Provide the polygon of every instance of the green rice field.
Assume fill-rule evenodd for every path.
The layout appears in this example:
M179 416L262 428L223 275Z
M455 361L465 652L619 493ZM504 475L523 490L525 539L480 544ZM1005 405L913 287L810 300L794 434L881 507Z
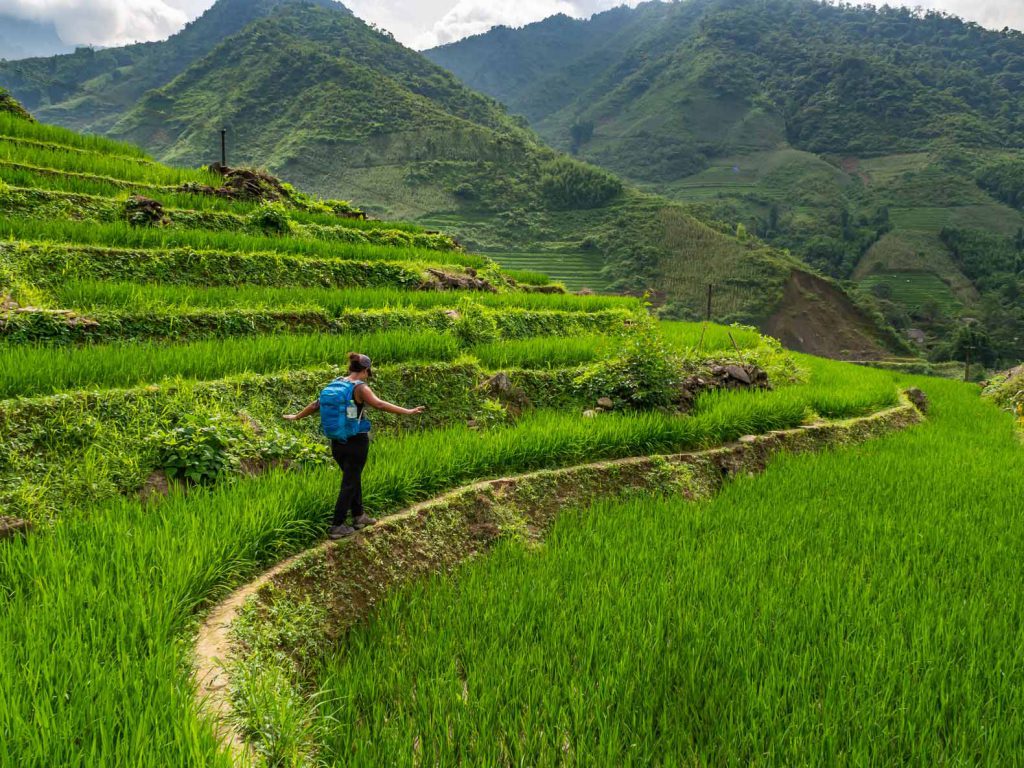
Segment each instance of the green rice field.
M354 350L375 358L374 391L420 414L372 413L374 441L362 484L367 511L381 518L475 481L600 461L712 449L752 435L875 414L901 403L900 389L919 385L933 401L925 423L866 444L773 459L764 475L735 477L716 498L623 494L611 483L591 507L563 509L546 541L526 543L504 525L500 544L450 572L411 582L376 604L363 622L306 657L301 702L272 685L226 720L249 740L254 768L352 766L510 766L1015 765L1024 748L1020 500L1024 495L1024 450L1014 427L1019 392L995 404L979 399L978 387L797 355L749 326L655 321L644 299L557 292L607 288L601 254L470 253L448 236L405 223L346 219L347 206L296 192L272 207L175 190L183 182L220 183L208 170L164 167L137 148L0 114L0 669L0 768L234 766L243 762L220 737L193 678L197 629L217 603L274 565L323 541L340 478L317 419L284 420L314 400ZM724 288L716 309L734 319L731 299L784 280L790 266L744 273L726 252L710 255ZM756 366L771 378L767 389L714 389L724 366ZM133 189L161 198L172 216L149 222L125 214ZM678 273L671 290L702 291L706 275ZM668 227L666 241L692 248L701 231ZM244 704L244 681L232 678L227 692ZM305 627L297 623L285 643L300 648ZM706 181L727 185L729 169L714 168Z
M381 605L374 621L355 630L327 656L318 682L315 730L320 761L358 765L472 764L675 765L847 764L861 765L1013 764L1024 744L1018 591L1009 586L1024 577L1020 558L1024 457L1007 416L981 404L972 386L927 380L935 414L927 425L856 448L822 455L778 458L763 477L738 479L715 499L694 504L671 498L611 500L563 514L542 550L529 549L514 541L454 574L411 586Z
M604 264L599 255L580 253L573 254L529 253L502 252L486 254L500 265L515 272L540 272L546 274L554 281L560 283L570 290L580 290L585 288L595 291L601 291L607 287L607 280L600 274Z

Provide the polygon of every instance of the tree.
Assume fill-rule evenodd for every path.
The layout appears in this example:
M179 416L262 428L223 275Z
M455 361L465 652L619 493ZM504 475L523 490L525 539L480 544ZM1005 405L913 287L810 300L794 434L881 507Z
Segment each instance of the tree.
M575 155L583 145L590 141L593 136L595 126L592 121L583 121L578 119L570 128L571 148L571 152Z

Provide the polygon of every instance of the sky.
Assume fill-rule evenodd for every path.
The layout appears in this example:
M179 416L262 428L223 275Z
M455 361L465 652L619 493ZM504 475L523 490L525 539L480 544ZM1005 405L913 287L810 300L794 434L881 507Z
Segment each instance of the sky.
M623 4L636 5L638 0L468 0L347 0L346 5L360 17L392 32L398 40L416 49L424 49L485 31L495 25L519 26L559 13L582 17ZM214 0L0 0L0 14L39 21L52 21L62 39L69 44L113 45L166 38L211 5ZM1011 27L1024 30L1024 0L888 0L892 3L947 11L992 28Z

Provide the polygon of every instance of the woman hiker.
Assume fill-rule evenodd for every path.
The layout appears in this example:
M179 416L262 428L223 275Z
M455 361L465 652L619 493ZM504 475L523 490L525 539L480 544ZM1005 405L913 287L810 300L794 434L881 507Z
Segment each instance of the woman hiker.
M335 540L350 536L357 530L375 524L377 520L365 514L362 501L361 475L367 460L371 440L369 422L362 418L366 406L400 415L418 415L426 409L422 406L407 409L379 399L366 382L372 375L372 360L365 355L350 352L348 376L334 382L326 388L320 398L296 414L284 415L284 420L297 421L321 411L321 402L334 389L355 408L349 410L348 419L342 411L341 418L354 433L343 439L331 439L332 455L342 471L342 482L334 513L332 525L328 529L328 538ZM332 429L321 414L326 434L330 435ZM347 525L346 520L351 510L353 525Z

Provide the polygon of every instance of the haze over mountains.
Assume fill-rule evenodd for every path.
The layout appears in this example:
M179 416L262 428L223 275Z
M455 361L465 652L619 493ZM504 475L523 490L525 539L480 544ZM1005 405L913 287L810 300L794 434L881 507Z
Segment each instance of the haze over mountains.
M1019 213L992 196L1014 201L1015 137L1020 137L1020 36L993 34L946 19L917 19L907 14L826 9L808 0L770 0L756 4L700 0L611 11L585 23L560 16L518 31L500 30L428 53L477 91L328 0L223 0L169 41L0 65L0 81L44 121L137 142L164 160L191 165L215 160L220 126L229 127L231 160L266 166L312 191L349 198L381 214L411 218L458 233L469 246L575 278L596 288L594 274L604 266L603 284L662 290L670 314L697 315L708 281L718 284L716 308L722 318L759 323L796 346L851 357L883 355L877 322L838 288L804 271L801 260L838 279L856 278L893 321L903 328L922 324L935 340L948 339L962 312L1012 313L1013 297L990 295L994 273L1018 280L1011 254L979 268L977 254L993 250L960 226L969 223L1002 250L1023 223ZM647 188L645 194L545 146L533 129L552 145ZM981 170L1007 163L1010 170L979 187ZM956 257L941 232L958 228ZM916 295L898 294L909 273ZM923 291L928 307L912 304Z
M37 56L50 56L72 52L74 48L62 40L52 22L48 23L22 19L11 15L0 13L0 59L14 60Z

